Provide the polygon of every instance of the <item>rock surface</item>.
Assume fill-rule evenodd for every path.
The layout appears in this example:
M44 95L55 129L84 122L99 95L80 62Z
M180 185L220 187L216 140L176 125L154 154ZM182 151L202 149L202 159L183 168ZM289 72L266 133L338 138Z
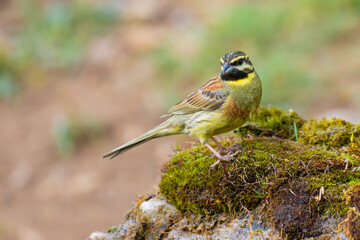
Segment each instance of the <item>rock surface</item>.
M133 208L128 214L125 220L115 229L109 233L95 232L90 235L88 240L109 240L132 239L213 239L221 239L228 240L237 239L242 240L255 239L283 239L278 231L269 225L264 221L253 217L253 216L234 217L221 214L209 219L193 216L185 216L180 212L171 204L167 202L166 198L156 196L144 201ZM322 219L323 233L316 237L304 238L309 239L348 240L344 233L337 234L337 227L340 221L329 217L328 219Z

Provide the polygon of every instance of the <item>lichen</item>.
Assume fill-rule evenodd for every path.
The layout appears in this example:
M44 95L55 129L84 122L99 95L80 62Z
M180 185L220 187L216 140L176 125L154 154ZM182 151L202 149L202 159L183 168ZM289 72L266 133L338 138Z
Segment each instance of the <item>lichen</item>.
M179 219L179 213L172 204L169 204L163 197L153 194L151 194L146 197L145 195L139 196L139 200L133 208L128 212L126 216L126 220L118 226L116 230L112 239L161 239L167 232L173 223Z

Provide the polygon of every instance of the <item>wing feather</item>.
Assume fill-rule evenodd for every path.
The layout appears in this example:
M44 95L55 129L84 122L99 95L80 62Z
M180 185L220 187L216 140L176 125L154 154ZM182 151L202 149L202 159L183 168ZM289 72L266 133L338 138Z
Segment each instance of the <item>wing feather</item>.
M217 109L221 107L225 101L229 94L219 77L214 77L206 83L198 90L194 92L189 95L184 99L174 106L169 110L167 115L176 115L187 114L196 112L201 111L208 111Z

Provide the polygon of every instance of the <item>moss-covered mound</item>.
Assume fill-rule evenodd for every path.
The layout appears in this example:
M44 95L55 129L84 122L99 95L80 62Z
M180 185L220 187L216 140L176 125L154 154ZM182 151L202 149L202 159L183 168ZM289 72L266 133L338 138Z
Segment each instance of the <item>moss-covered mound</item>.
M160 190L163 195L182 212L199 214L212 215L223 212L229 213L234 215L253 210L271 219L275 227L291 236L314 236L317 230L317 222L323 216L345 216L348 208L344 200L344 190L360 183L360 171L356 170L360 163L358 161L336 153L318 149L280 138L258 137L243 139L234 136L230 144L241 144L243 152L238 154L235 160L225 165L229 175L229 180L225 175L221 165L210 171L209 166L215 162L215 158L209 157L211 153L204 147L198 146L176 153L170 162L165 165L160 185ZM229 147L230 142L221 142Z
M288 189L288 193L295 194L299 191L308 196L307 202L312 206L314 211L320 214L327 212L342 214L344 210L343 191L355 184L360 182L360 171L353 171L354 166L358 165L357 161L347 159L334 153L316 149L283 139L262 137L258 138L246 139L234 138L232 142L242 144L243 152L238 154L236 160L227 164L226 169L230 176L230 182L226 177L221 166L209 171L209 166L215 162L215 158L209 157L211 153L204 147L198 146L176 153L163 170L164 174L160 184L161 192L179 209L185 212L200 213L209 213L228 212L233 213L247 209L251 210L266 202L273 200L281 189ZM320 200L319 197L321 188L325 189Z

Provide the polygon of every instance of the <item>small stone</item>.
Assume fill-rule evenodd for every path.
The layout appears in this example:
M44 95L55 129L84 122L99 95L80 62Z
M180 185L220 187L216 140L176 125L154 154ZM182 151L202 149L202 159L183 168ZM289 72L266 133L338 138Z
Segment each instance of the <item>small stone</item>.
M97 232L93 232L89 237L88 240L112 240L113 238L113 234L109 233L105 233L96 231Z

